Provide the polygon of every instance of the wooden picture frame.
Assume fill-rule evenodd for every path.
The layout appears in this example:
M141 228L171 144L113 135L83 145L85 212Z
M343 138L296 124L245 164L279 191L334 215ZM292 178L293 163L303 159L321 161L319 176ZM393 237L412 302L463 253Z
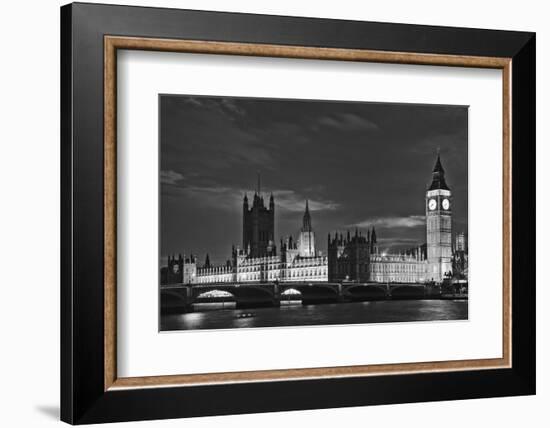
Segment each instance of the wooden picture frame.
M62 420L73 424L240 413L528 394L535 393L535 209L535 34L529 33L360 22L86 4L71 4L61 8L62 239L61 348ZM502 358L471 360L182 375L123 378L117 376L116 361L116 49L334 60L473 67L502 69L503 77L503 289Z

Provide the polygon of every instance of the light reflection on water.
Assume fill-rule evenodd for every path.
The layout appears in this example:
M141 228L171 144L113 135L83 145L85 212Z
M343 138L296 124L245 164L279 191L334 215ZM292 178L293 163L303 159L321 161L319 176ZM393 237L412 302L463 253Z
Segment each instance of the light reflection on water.
M229 329L234 328L297 326L394 322L449 320L464 320L468 318L468 300L403 300L401 301L380 301L324 304L303 306L297 301L287 304L282 304L280 308L235 309L235 302L225 303L223 309L219 308L220 303L203 303L196 305L194 313L161 315L161 330Z

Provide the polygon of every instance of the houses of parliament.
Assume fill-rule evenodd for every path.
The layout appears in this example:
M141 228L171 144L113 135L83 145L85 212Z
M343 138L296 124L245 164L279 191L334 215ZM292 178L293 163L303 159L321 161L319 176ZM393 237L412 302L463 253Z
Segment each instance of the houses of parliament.
M207 256L205 264L199 265L196 256L169 256L167 266L161 270L161 284L198 284L266 282L332 282L425 283L429 282L440 283L445 279L457 274L467 279L467 248L464 234L456 234L454 247L452 240L452 193L445 179L445 174L439 154L432 172L431 184L425 194L426 242L404 251L393 253L381 252L378 245L376 231L373 226L365 234L357 229L353 232L329 234L327 255L316 249L316 238L308 202L305 202L302 224L296 238L290 236L280 240L278 247L275 241L275 201L272 194L266 207L259 185L250 202L244 195L242 209L242 245L232 248L231 257L224 265L212 266Z

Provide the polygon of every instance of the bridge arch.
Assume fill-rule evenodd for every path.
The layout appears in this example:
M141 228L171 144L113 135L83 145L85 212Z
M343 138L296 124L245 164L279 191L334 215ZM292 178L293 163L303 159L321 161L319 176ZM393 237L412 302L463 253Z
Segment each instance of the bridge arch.
M339 299L338 287L339 286L325 283L294 283L285 287L285 291L289 289L297 290L302 296L302 303L305 304L321 303L326 302L335 302Z
M234 285L221 283L210 286L193 288L193 302L197 302L210 294L219 293L221 294L219 301L224 301L224 299L230 299L236 302L237 308L261 307L266 306L274 306L276 302L274 291L272 287L267 287L263 284L242 284Z
M346 288L346 295L350 298L355 301L360 301L379 300L386 299L387 295L387 289L384 285L372 284L358 284Z
M281 296L295 296L300 297L302 294L299 290L293 287L290 287L281 292Z
M236 300L236 298L234 294L226 290L218 289L214 289L212 290L206 290L199 294L197 294L194 300L196 302L201 299L218 299L223 300L227 299Z
M280 303L281 305L290 304L291 301L295 302L300 301L298 302L303 302L303 297L302 293L298 290L294 288L291 287L286 289L280 293Z

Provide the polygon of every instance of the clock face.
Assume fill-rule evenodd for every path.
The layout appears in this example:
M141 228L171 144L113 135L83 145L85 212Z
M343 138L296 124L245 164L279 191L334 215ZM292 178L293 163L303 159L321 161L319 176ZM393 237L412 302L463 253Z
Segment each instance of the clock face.
M178 264L174 264L173 267L173 271L174 273L178 273L179 271L179 266Z
M435 209L437 205L437 201L434 199L430 199L428 203L428 208L431 210L435 210Z
M442 205L443 209L448 210L450 205L450 203L448 199L444 199L442 203Z

